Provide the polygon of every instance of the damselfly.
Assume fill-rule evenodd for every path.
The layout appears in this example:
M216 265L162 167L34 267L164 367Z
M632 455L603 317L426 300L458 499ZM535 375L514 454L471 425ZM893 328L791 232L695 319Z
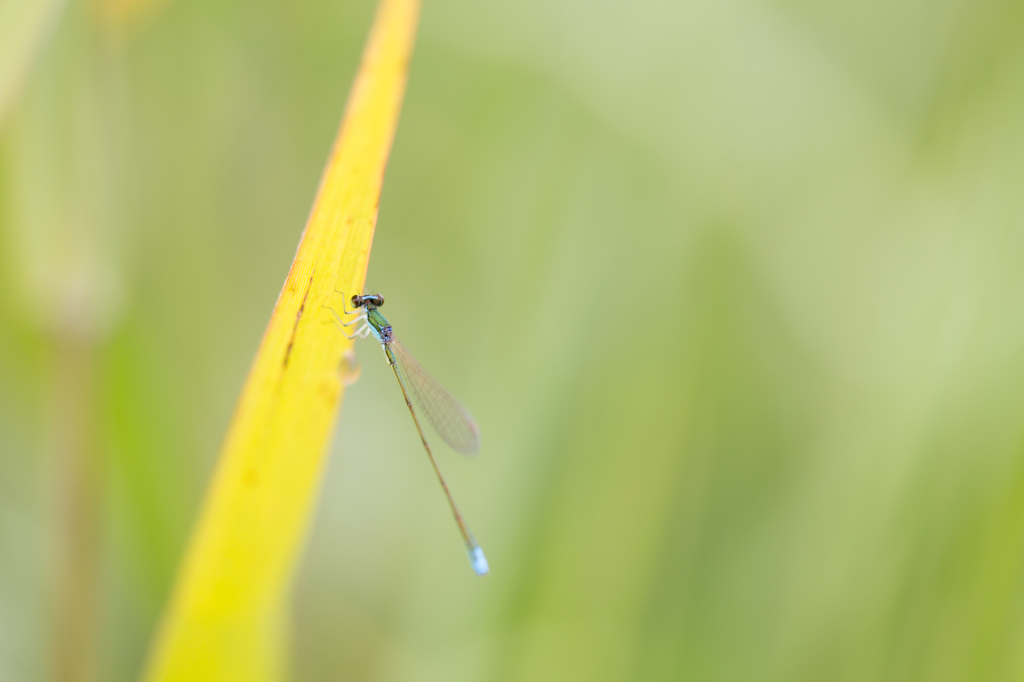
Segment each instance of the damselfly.
M372 334L381 344L401 388L405 401L429 458L446 496L464 541L474 571L479 575L488 575L489 567L483 551L468 528L453 498L432 451L413 405L413 400L443 440L454 449L464 454L474 454L479 451L480 439L479 428L474 419L457 400L424 370L404 346L395 338L392 327L379 310L384 304L384 296L377 294L367 295L355 295L343 303L344 314L357 316L346 323L332 308L332 313L342 327L355 327L351 334L343 330L347 338L364 337ZM346 305L351 302L351 311Z

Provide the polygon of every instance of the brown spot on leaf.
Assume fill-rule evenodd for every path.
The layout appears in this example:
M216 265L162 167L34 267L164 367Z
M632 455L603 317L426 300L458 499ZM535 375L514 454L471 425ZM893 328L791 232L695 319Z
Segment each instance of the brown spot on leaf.
M283 367L287 367L294 342L299 322L304 312L305 307L311 288L313 278L311 275L306 290L299 308L297 312L295 321L289 341L287 345L285 355L283 361Z

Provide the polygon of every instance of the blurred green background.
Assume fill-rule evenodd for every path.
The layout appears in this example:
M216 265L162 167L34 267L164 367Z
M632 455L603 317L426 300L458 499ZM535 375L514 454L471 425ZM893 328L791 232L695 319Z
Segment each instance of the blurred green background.
M1006 680L1024 677L1024 8L1012 0L728 0L480 3L426 0L406 101L385 183L367 287L387 295L387 315L411 350L479 419L485 444L478 460L441 453L454 493L491 560L492 576L476 579L380 350L362 341L363 378L347 392L325 484L294 593L291 651L294 681L567 680ZM300 237L374 11L373 2L0 0L0 680L136 680L241 386Z

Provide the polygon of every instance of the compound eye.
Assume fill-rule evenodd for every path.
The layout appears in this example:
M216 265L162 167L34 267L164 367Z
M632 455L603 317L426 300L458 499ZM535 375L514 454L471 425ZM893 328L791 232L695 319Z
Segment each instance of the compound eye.
M351 301L354 308L362 307L363 303L363 297L358 295L353 295Z
M376 304L379 308L380 307L384 305L384 299L383 295L377 294L376 296L375 294Z

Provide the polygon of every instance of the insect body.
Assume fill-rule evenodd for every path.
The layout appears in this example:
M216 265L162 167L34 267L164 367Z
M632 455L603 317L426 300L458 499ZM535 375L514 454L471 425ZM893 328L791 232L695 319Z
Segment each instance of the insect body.
M346 337L373 335L380 343L400 385L404 398L432 465L445 493L462 536L474 571L479 575L488 575L489 567L483 551L468 528L453 498L432 452L413 405L414 400L440 436L454 449L464 454L475 454L479 449L480 442L479 427L465 408L420 366L416 360L395 337L391 325L378 309L384 305L384 296L377 294L351 296L352 310L345 309L345 314L357 316L347 323L332 310L339 323L344 327L356 325L355 331Z

